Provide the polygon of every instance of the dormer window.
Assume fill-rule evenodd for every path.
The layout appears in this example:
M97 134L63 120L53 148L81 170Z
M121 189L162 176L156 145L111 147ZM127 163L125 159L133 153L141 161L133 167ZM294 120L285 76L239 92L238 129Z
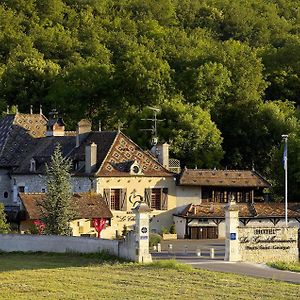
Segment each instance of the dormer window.
M36 172L36 161L32 158L30 161L30 172Z
M140 175L142 174L142 170L140 166L137 162L135 162L131 165L130 170L130 174L135 175Z

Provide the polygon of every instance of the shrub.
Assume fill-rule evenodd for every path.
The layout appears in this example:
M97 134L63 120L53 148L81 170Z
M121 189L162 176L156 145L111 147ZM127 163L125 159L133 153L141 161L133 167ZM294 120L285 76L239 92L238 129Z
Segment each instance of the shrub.
M150 233L149 238L149 245L150 247L157 246L157 244L161 242L161 236L158 234L154 233Z
M170 228L170 233L172 234L176 234L176 231L175 224L172 224Z
M168 229L164 227L163 226L161 230L162 234L169 234L170 233Z
M6 219L6 215L4 211L4 206L1 202L0 204L0 232L1 234L5 234L8 233L9 229L9 226Z
M123 237L127 237L126 236L128 232L128 230L126 225L123 226L122 235Z

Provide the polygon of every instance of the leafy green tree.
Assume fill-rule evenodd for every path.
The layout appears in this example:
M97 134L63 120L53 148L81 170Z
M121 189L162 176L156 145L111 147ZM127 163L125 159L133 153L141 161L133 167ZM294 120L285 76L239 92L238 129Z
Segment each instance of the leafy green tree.
M163 103L161 107L162 111L160 117L165 120L165 126L160 126L159 135L161 139L170 143L170 150L175 156L180 159L182 164L193 168L196 164L199 167L208 167L210 168L218 166L223 156L223 152L221 144L222 140L221 133L211 119L209 113L198 106L183 103L179 96L178 97L170 101Z
M72 196L71 191L70 174L71 162L62 156L61 147L58 143L51 158L51 162L46 167L46 187L47 185L46 199L39 203L43 216L42 221L45 225L45 234L62 235L72 235L72 230L70 227L70 222L74 216L74 212L71 206L71 198Z
M8 222L7 224L6 216L4 211L4 207L3 203L0 203L0 233L3 234L8 233L9 229L10 228Z

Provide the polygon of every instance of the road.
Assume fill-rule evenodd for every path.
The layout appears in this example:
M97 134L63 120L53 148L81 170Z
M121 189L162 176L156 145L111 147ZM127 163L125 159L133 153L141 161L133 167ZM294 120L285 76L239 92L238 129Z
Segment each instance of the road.
M258 264L242 262L230 262L224 261L225 248L225 244L224 240L176 240L172 241L170 240L161 242L162 253L152 252L152 256L154 260L167 259L175 259L182 263L189 264L196 268L222 272L233 273L244 275L267 278L270 279L283 281L300 284L300 273L279 270L271 268L263 264ZM214 260L210 258L210 248L214 248L215 256ZM201 256L197 257L197 249L201 251Z

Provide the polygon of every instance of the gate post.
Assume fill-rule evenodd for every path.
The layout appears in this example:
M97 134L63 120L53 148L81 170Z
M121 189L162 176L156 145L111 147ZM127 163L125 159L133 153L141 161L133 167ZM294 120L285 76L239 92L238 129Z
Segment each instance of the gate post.
M134 209L132 209L136 216L135 218L136 222L135 226L136 246L136 261L139 262L143 262L145 263L152 262L152 257L150 253L149 252L149 215L150 209L146 203L142 202L141 203L137 205Z
M237 205L233 198L232 198L229 204L225 206L225 227L226 231L225 250L225 259L223 260L230 261L239 261L241 260L240 255L238 234L239 218L239 210Z

